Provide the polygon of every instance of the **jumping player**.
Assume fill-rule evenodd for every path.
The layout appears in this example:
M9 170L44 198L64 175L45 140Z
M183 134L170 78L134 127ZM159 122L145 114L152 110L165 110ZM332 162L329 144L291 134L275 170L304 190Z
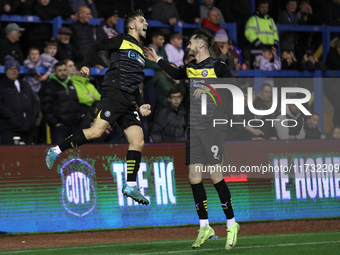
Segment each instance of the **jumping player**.
M55 147L47 148L45 162L48 169L51 170L59 154L67 149L79 146L87 142L88 140L100 137L108 127L116 122L122 127L129 143L127 155L127 183L123 185L122 193L140 203L146 205L150 203L140 192L136 185L136 178L139 168L141 160L141 152L144 145L143 133L138 112L136 111L135 102L138 105L141 116L148 116L151 112L150 104L144 104L140 95L138 85L143 82L144 76L143 69L145 65L145 60L143 55L143 51L140 45L140 41L146 37L146 32L148 24L145 19L143 14L140 10L136 10L125 17L124 23L126 34L115 35L101 41L96 42L89 46L85 55L80 73L83 77L88 77L90 70L88 66L95 52L105 50L109 51L110 55L110 67L106 73L102 85L101 96L101 100L97 116L92 127L88 129L79 130L65 139L62 143Z
M216 167L222 163L223 159L224 143L226 136L226 131L213 129L209 125L207 121L210 117L201 115L200 107L193 107L198 100L194 101L201 96L203 90L199 89L194 90L190 88L190 96L191 106L189 118L190 125L186 147L186 164L189 165L189 182L190 182L200 223L199 235L193 244L192 248L200 247L206 240L215 235L215 232L209 225L207 209L207 198L204 186L202 180L202 171L195 170L206 165ZM188 46L189 54L196 58L190 62L182 69L177 70L158 57L154 49L144 48L145 57L151 61L155 62L174 79L193 78L225 78L232 77L232 73L223 61L217 58L211 58L209 54L209 49L213 43L213 36L204 29L200 29L195 31L191 38ZM223 178L223 172L211 172L211 179L218 194L221 202L222 207L227 219L227 237L225 249L230 250L236 245L238 232L240 228L235 221L232 205L230 191ZM213 110L209 113L217 114L217 108L212 104L208 105L208 110Z

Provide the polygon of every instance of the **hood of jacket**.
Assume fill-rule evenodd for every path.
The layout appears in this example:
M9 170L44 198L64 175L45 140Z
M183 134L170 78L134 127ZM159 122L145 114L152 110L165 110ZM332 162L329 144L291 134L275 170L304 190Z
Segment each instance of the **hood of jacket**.
M52 81L52 79L57 81L57 82L65 88L67 94L69 94L69 89L67 83L68 83L70 79L69 79L67 75L66 79L63 82L58 79L54 73L52 73L49 77Z

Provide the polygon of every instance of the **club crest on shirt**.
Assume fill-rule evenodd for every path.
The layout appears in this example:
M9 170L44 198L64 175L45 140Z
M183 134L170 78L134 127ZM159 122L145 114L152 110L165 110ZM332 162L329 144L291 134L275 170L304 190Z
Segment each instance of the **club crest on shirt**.
M111 112L109 111L105 111L104 115L107 117L110 117L111 116Z
M201 74L202 74L203 77L206 77L208 75L208 71L207 70L203 70Z

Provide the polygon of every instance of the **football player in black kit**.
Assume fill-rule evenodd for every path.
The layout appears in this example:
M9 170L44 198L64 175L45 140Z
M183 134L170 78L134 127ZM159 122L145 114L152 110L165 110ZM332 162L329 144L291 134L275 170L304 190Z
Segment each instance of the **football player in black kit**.
M135 106L137 102L141 116L148 116L151 112L150 104L144 104L138 86L143 82L145 61L142 49L139 42L146 37L146 32L148 24L143 14L140 10L136 10L125 17L124 23L126 34L119 34L94 43L88 47L79 73L86 78L89 74L90 70L88 65L95 52L104 50L109 51L110 57L110 66L105 75L101 90L101 99L97 116L92 127L88 129L79 130L72 134L56 147L51 147L46 150L46 155L45 162L48 169L51 170L59 154L67 149L76 147L81 145L92 139L100 137L108 127L116 122L122 127L129 143L127 155L127 182L123 185L122 192L126 196L130 197L139 203L147 205L149 202L141 193L136 185L136 178L141 159L141 154L144 144L143 134L139 114Z
M201 103L199 99L204 90L200 89L196 89L192 85L190 88L190 107L188 137L186 147L186 164L189 165L189 180L193 193L196 209L199 217L200 225L199 233L196 241L192 244L192 248L199 248L206 240L215 236L215 232L209 225L207 209L207 198L204 186L202 180L202 171L196 171L205 166L215 166L214 170L223 163L224 142L226 137L226 130L222 128L212 128L212 117L225 119L230 110L227 90L223 89L216 89L224 102L224 107L215 107L213 101L207 102L207 109L210 114L204 115L201 114ZM209 49L213 43L213 36L203 28L195 31L190 40L187 48L190 50L189 55L196 57L181 69L177 70L158 57L154 49L144 48L145 57L149 60L158 63L159 66L174 79L195 78L232 78L232 74L226 64L218 58L210 58ZM230 250L236 245L238 232L240 228L235 219L233 211L230 191L224 180L222 171L210 171L210 177L219 196L223 210L226 216L227 234L225 249Z

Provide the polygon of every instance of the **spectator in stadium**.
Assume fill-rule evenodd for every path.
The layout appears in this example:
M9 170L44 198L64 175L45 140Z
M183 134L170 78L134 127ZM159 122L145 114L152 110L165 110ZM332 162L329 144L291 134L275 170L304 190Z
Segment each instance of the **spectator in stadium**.
M288 104L286 107L286 115L282 115L282 114L275 118L280 120L279 121L275 121L274 123L277 133L278 138L281 140L288 140L305 139L305 135L306 135L304 127L304 119L301 113L299 108L294 104ZM285 125L282 125L282 121L284 121Z
M272 45L276 48L278 47L279 41L277 29L274 20L268 15L269 7L268 0L259 0L258 4L257 11L254 15L249 18L246 24L245 31L245 36L250 44L250 63L252 67L256 56L261 54L262 52L263 45Z
M281 62L280 57L277 56L275 47L271 45L264 45L262 49L262 54L257 56L255 60L254 65L255 69L265 70L269 71L270 70L281 70Z
M201 20L202 20L207 17L208 17L208 12L212 10L213 10L217 11L219 18L219 22L221 23L225 23L224 17L223 16L221 12L218 8L214 6L214 0L204 0L203 4L200 7L200 14Z
M180 18L178 13L177 8L173 0L158 0L154 5L152 11L152 19L154 20L158 20L164 23L168 24L172 26L176 25L178 21ZM171 31L169 30L171 29L163 28L162 31L163 31L165 35L169 35Z
M214 43L210 49L209 50L210 56L213 58L219 58L226 63L229 68L233 70L234 70L236 66L235 65L234 56L232 53L233 49L234 49L232 45L229 44L229 39L227 34L225 30L221 29L215 34L214 39Z
M281 70L296 70L297 68L297 61L295 57L293 52L291 51L283 51L281 55Z
M224 19L226 23L231 23L235 22L237 26L237 41L238 45L242 46L242 47L246 45L246 39L244 34L244 30L246 22L250 17L251 16L251 12L249 2L249 0L236 0L238 1L230 0L224 0L218 2L217 6L220 10L223 15Z
M69 26L72 32L71 42L77 49L77 55L82 57L74 61L78 62L82 61L83 57L88 46L96 41L96 37L95 26L90 25L88 24L89 20L92 16L91 9L85 6L80 6L77 13L78 20L74 23ZM101 71L104 67L102 66L105 65L98 57L97 53L93 58L91 65L92 67L95 66L100 68Z
M90 83L90 79L88 77L84 77L80 75L81 63L78 63L76 67L77 71L72 75L71 76L71 80L76 90L80 105L81 109L81 113L84 114L88 111L92 104L93 103L100 100L100 94L93 84ZM68 70L73 66L74 68L74 63L70 60L66 60L64 61Z
M29 11L30 7L28 3L24 0L0 0L0 15L4 14L11 15L26 15Z
M119 16L118 15L118 11L116 10L111 11L113 12L106 12L106 16L104 17L105 21L104 19L101 24L97 29L97 40L101 40L105 38L119 34L119 31L116 26L118 21Z
M310 5L310 4L309 0L300 0L299 3L299 9L297 15L299 20L298 24L301 25L308 25L312 24L312 17L313 13L312 8Z
M180 20L181 20L187 23L199 23L201 22L200 15L200 5L199 0L183 0L178 2L177 9L179 14Z
M186 137L185 133L187 125L185 119L185 111L183 105L181 104L183 97L180 89L174 87L169 91L167 103L165 106L158 114L155 118L152 128L151 135L153 142L182 142L186 141Z
M147 19L152 19L152 12L154 4L158 1L156 0L139 0L141 1L137 1L139 2L139 6L141 10L142 10L144 14L146 19L149 20Z
M333 0L325 2L324 6L320 12L317 13L319 13L322 24L334 26L340 26L340 1L338 0Z
M297 0L288 0L286 6L286 10L280 13L277 23L279 24L290 25L298 25L298 20L299 22L297 11ZM280 47L282 50L291 51L295 52L295 45L297 41L299 35L295 32L282 31L281 33L280 31Z
M166 52L163 46L164 46L165 39L164 38L164 34L161 29L156 29L151 32L151 43L148 47L154 49L159 57L161 57L164 61L168 62L168 57ZM145 66L145 68L149 68L154 70L156 71L160 71L163 69L160 67L155 63L146 59Z
M186 90L183 83L180 80L176 80L170 77L166 72L162 71L163 72L158 72L155 74L154 81L154 85L156 89L156 96L158 104L157 105L160 110L164 107L168 100L169 92L173 87L177 88L181 91L181 95L184 96L186 95ZM170 65L176 68L178 67L173 63L170 63Z
M1 144L14 144L13 137L18 135L25 144L32 144L33 140L33 132L39 113L39 105L37 100L28 83L18 78L19 77L20 63L10 56L6 56L5 71L6 76L0 81L0 130Z
M67 76L66 64L60 61L54 65L54 72L49 77L49 81L42 88L40 92L40 104L43 117L46 122L50 127L52 143L57 144L63 141L67 137L73 133L80 119L80 109L79 102L75 88L72 83L72 82Z
M31 47L28 52L28 54L27 58L24 62L24 66L30 71L33 73L25 75L23 79L30 85L33 92L34 92L37 96L42 86L40 82L46 81L51 73L53 72L53 65L49 62L45 62L40 59L40 53L38 48ZM47 69L46 73L42 75L37 69L37 67L39 67L41 66Z
M70 40L72 33L72 32L69 28L65 27L61 27L58 31L57 40L57 52L55 58L59 61L63 61L64 59L68 59L72 60L76 59L77 50L74 45L70 44Z
M57 42L56 42L53 37L52 39L45 42L44 54L43 52L40 56L41 61L50 63L52 66L52 67L59 61L55 58L57 51Z
M265 83L261 85L259 94L257 94L253 102L254 108L255 106L255 104L264 104L267 108L265 109L270 109L272 105L272 88L271 84L267 84Z
M272 123L268 121L263 121L262 119L266 117L265 115L260 115L252 114L251 118L246 120L247 122L251 120L257 120L251 123L259 127L252 127L247 125L245 129L244 130L244 136L243 134L244 139L249 140L277 140L276 130ZM261 102L258 102L253 104L255 109L260 110L267 110L269 109L267 105Z
M7 55L11 56L22 65L24 60L23 53L20 47L19 42L18 44L21 34L21 32L25 31L25 29L20 27L15 23L9 23L6 27L5 29L6 35L0 42L0 65L4 65L5 63L5 58Z
M60 9L57 1L43 0L39 0L34 3L32 7L32 11L33 15L36 15L43 21L52 19L58 16L64 15L64 12L60 12L67 9L67 4ZM29 45L31 47L37 47L41 52L44 48L44 43L52 37L52 32L51 25L49 24L38 23L30 26L28 35ZM70 8L70 13L66 13L66 15L62 18L70 18L72 13Z
M326 71L327 69L324 63L318 59L315 55L316 54L307 53L303 56L303 60L301 61L299 66L300 70L304 70L313 71L317 70Z
M332 105L334 109L333 122L333 126L338 126L340 127L340 87L337 82L333 79L323 79L324 85L323 84L324 89L325 90L323 90L326 96ZM330 44L329 51L327 55L325 64L326 64L327 69L332 70L340 70L340 39L338 38L334 38L331 42Z
M218 12L214 9L213 9L208 12L208 16L202 20L201 27L204 28L213 35L215 35L217 31L222 30L224 29L220 26L220 22Z
M182 34L178 32L172 32L170 35L170 43L167 43L164 48L166 52L167 58L168 56L168 61L173 63L178 67L185 65L183 63L184 52L183 47L182 49L183 43Z
M331 132L331 138L334 139L340 139L340 127L334 127Z
M91 17L96 18L98 17L98 13L94 2L93 0L69 0L69 3L74 13L76 13L78 12L80 7L88 7L86 8L90 9L91 15Z
M306 121L304 126L305 132L306 134L305 139L320 139L321 135L321 133L318 128L320 118L318 113L316 112L310 112L313 114L309 116L307 116L307 121Z

